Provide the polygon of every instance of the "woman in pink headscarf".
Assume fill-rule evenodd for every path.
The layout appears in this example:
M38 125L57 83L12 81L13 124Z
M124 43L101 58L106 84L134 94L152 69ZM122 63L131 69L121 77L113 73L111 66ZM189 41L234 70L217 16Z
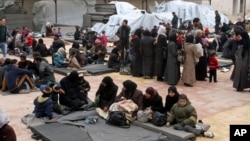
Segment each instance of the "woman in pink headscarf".
M153 111L163 112L163 108L164 110L163 106L162 97L158 94L157 90L152 87L148 87L145 92L145 95L143 97L143 109L146 110L144 109L149 109Z

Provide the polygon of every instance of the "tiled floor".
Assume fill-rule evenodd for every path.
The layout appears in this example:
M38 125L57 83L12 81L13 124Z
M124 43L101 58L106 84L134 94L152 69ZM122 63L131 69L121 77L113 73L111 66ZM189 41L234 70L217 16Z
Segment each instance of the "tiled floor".
M246 91L240 93L235 91L232 87L232 82L229 78L232 72L223 73L218 70L218 83L210 83L206 81L198 81L192 88L183 86L181 81L177 86L178 92L187 94L190 100L197 110L199 118L204 122L211 125L210 130L215 133L215 138L211 139L200 137L197 138L197 141L205 141L209 140L220 141L229 141L229 124L250 124L250 112L250 92ZM10 124L14 127L19 141L33 141L30 137L31 133L21 122L21 117L32 112L33 108L33 99L41 93L39 92L36 92L28 94L16 95L0 96L0 107L4 112L10 116L11 120ZM159 93L163 98L165 103L165 97L167 94L167 90L169 86L163 82L158 82L154 79L151 80L124 75L120 75L117 73L113 73L96 76L86 76L85 78L90 82L91 86L91 90L89 93L89 97L93 99L96 91L101 81L104 76L111 76L119 87L118 93L122 88L122 81L129 79L134 81L138 84L138 88L144 92L147 87L152 86L157 89ZM56 80L60 80L63 76L56 74Z

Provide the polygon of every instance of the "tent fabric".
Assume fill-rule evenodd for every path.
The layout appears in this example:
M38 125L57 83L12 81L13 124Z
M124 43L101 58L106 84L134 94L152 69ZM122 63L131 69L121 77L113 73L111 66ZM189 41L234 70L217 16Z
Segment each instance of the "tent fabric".
M89 12L94 12L94 5L96 2L96 0L77 0L71 1L61 0L57 0L57 22L58 24L71 25L75 25L82 26L83 22L83 14ZM43 32L45 31L45 27L47 22L51 23L51 24L55 23L55 5L54 1L42 0L41 1L35 2L33 6L33 10L32 12L34 16L33 18L33 22L35 29L39 28L40 26L40 31Z
M110 17L108 22L107 24L99 23L95 24L92 28L99 33L101 33L101 31L105 30L107 35L111 37L115 36L115 34L117 30L121 24L124 19L128 19L128 24L131 28L131 33L133 34L135 30L142 26L147 29L152 29L154 25L158 25L159 23L160 22L171 23L172 17L173 19L172 12L176 13L178 17L183 19L183 21L191 21L196 17L200 18L201 22L203 25L203 27L214 27L215 23L215 15L214 11L211 6L202 4L197 4L192 2L188 2L182 1L176 0L178 1L171 1L167 2L163 1L163 2L159 4L156 1L156 12L148 13L144 10L141 10L137 8L131 4L126 2L123 2L113 1L109 3L117 5L116 6L117 14ZM221 22L224 23L222 22L228 23L229 21L225 15L221 13L220 12L221 18Z

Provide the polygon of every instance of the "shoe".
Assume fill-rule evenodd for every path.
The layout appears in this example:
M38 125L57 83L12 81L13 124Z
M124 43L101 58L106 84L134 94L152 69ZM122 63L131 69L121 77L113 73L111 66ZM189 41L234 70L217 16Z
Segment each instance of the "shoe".
M214 133L209 131L205 131L207 132L204 132L204 136L206 137L213 138L214 137Z
M27 94L31 92L29 89L23 89L18 92L21 94Z
M161 77L157 77L157 81L162 81L165 80Z
M219 81L214 81L214 83L217 83Z
M193 85L185 83L183 84L188 87L193 87Z
M198 123L203 123L203 121L202 120L198 120Z
M33 88L29 90L32 92L36 92L41 90L36 87Z
M33 139L38 140L42 137L36 134L33 134L31 137Z

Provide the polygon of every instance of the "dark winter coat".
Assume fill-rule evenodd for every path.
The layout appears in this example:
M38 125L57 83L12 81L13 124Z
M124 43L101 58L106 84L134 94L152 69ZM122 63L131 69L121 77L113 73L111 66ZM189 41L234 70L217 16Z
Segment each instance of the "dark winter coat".
M166 60L163 57L163 55L164 51L167 55L167 37L163 35L159 35L157 40L157 44L154 53L155 51L154 69L154 73L156 76L163 77L166 64Z
M52 53L56 53L60 47L63 47L65 50L65 44L62 40L58 39L56 40L52 43Z
M48 51L46 45L44 44L39 43L35 49L34 51L36 52L40 52L40 53L42 57L46 57L48 55Z
M105 88L101 83L99 87L99 88L96 93L96 95L99 95L99 100L98 107L102 108L103 109L104 107L108 107L109 108L111 104L113 104L115 100L117 94L118 88L118 86L113 83L109 84L106 84Z
M199 61L196 65L195 68L195 72L196 80L205 80L205 79L207 76L207 64L208 56L206 50L205 52L206 48L206 44L205 46L202 42L202 39L200 38L196 38L196 43L198 43L196 44L201 43L203 50L203 56L199 57Z
M44 81L45 82L51 81L55 81L54 71L50 65L46 62L45 61L41 61L38 66L39 72L39 79Z
M40 96L38 96L34 101L35 108L33 112L37 118L45 117L49 117L47 118L52 119L53 117L52 112L53 114L53 103L50 97L45 97L47 98Z
M178 102L179 96L179 94L178 93L174 93L176 94L172 97L171 98L168 94L166 97L165 101L165 105L164 110L165 108L165 113L170 112L171 109L174 104Z
M140 45L140 38L136 35L134 35L131 40L131 45L133 52L134 60L132 62L132 72L131 70L132 75L138 77L142 75L143 63L142 55Z
M116 34L120 39L121 44L125 44L129 42L130 27L128 26L120 26Z
M81 94L80 92L80 88L77 81L75 80L78 80L78 73L76 71L72 71L69 76L64 77L60 82L61 87L65 92L65 94L60 95L59 98L60 104L65 105L76 110L80 108L83 104L81 101L87 102L86 101L86 97Z
M180 78L179 65L177 59L177 44L175 42L171 41L170 41L168 45L167 52L168 52L167 59L167 63L166 65L164 78L166 82L170 85L176 85L178 82Z
M157 93L155 96L149 99L146 98L146 96L143 96L143 109L146 109L147 107L151 107L152 112L153 111L157 111L162 113L164 108L163 107L162 97Z
M144 36L143 38L142 36L141 43L141 52L143 60L143 67L142 74L145 76L153 76L154 72L153 73L154 69L154 41L155 41L153 37L149 36Z

